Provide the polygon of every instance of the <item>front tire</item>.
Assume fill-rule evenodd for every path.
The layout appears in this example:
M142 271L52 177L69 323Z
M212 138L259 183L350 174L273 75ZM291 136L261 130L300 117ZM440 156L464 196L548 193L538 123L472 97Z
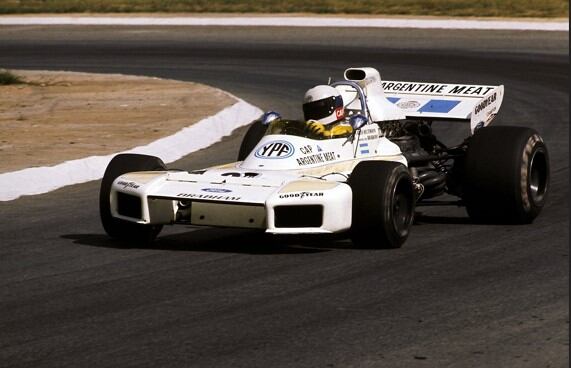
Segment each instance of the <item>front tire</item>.
M239 161L243 161L249 155L259 142L264 135L267 129L267 125L262 124L261 120L259 119L253 122L248 129L241 143L237 159Z
M117 239L130 242L135 242L150 243L156 238L162 229L162 225L151 225L139 224L115 218L111 214L111 206L110 199L111 187L114 180L121 175L129 172L146 171L159 171L166 170L166 166L161 159L153 156L134 154L118 154L110 162L107 167L103 177L100 189L99 201L100 215L102 225L107 234L111 237Z
M538 133L533 129L521 127L503 126L493 126L479 129L470 139L465 159L465 164L463 186L463 199L466 205L467 212L472 220L479 223L500 223L523 224L531 223L539 214L544 205L549 185L549 159L547 149Z
M367 248L400 248L408 237L413 221L415 202L413 187L411 176L406 166L400 163L384 161L364 161L357 165L349 178L348 183L352 190L353 196L351 238L356 245Z

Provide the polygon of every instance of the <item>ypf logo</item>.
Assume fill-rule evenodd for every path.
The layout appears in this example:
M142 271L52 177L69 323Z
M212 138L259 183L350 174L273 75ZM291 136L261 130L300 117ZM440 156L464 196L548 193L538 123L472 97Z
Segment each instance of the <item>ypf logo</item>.
M293 155L294 151L295 151L294 147L291 143L284 141L272 141L262 146L256 151L255 156L259 158L282 159L287 158Z

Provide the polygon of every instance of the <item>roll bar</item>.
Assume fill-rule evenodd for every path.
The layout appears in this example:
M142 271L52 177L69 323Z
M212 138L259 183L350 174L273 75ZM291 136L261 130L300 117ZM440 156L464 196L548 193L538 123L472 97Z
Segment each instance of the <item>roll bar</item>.
M366 102L366 97L364 92L361 86L357 83L353 81L343 80L345 81L338 81L330 84L333 87L341 85L346 85L351 87L355 89L358 93L361 105L361 110L368 122L369 120L370 122L370 116Z

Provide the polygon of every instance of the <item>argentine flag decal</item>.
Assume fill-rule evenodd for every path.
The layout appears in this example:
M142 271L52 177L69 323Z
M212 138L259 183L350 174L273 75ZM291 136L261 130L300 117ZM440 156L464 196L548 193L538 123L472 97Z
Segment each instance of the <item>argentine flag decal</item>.
M369 144L367 143L361 143L359 144L360 154L368 154L369 152Z

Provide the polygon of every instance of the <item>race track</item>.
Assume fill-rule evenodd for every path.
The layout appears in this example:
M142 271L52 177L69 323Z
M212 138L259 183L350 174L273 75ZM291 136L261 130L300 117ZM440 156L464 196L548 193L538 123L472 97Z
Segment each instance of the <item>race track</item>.
M303 91L332 77L338 80L348 66L374 66L384 79L505 85L506 93L496 124L529 126L538 130L545 139L551 158L551 191L546 208L532 226L472 225L462 208L423 209L404 248L397 250L355 249L349 240L336 238L274 239L239 230L181 227L167 228L151 247L125 248L105 236L98 217L98 182L72 186L44 195L0 203L0 367L524 367L568 367L569 289L569 78L568 33L544 32L346 29L183 27L166 28L0 26L0 67L137 74L203 82L229 91L265 110L274 109L287 116L300 117ZM168 166L191 169L235 160L245 128L219 143ZM444 122L438 129L447 141L456 142L464 137L468 128Z

